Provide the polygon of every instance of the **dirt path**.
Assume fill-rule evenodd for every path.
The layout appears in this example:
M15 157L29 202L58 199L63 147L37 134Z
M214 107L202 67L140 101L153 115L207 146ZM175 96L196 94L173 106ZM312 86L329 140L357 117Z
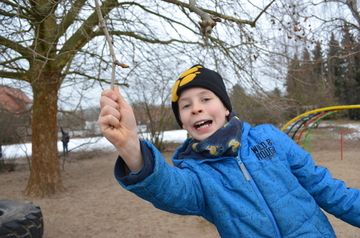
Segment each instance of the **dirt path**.
M156 209L150 204L123 189L118 185L113 176L113 166L117 155L113 154L102 156L95 159L79 160L65 164L65 170L63 174L63 183L67 189L65 193L50 199L29 199L35 204L40 206L43 212L45 224L45 238L80 238L103 237L111 238L124 237L178 238L183 237L212 238L219 237L214 227L200 217L180 216L164 212ZM347 185L360 189L360 167L359 142L347 142L344 160L340 160L340 153L338 141L326 141L314 138L313 145L313 157L318 164L329 168L334 177L346 181ZM22 166L15 171L0 175L0 199L10 199L29 200L20 193L25 188L29 174L26 166ZM360 230L337 219L330 215L329 218L339 238L351 238L360 237ZM166 157L169 157L169 153L165 153Z

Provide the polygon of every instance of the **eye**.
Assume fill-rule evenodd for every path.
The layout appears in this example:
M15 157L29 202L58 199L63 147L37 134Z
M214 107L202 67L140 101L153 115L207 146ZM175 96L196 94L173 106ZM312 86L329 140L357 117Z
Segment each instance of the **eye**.
M181 109L185 109L190 107L190 104L186 104L182 106L181 105Z
M209 98L204 98L203 101L206 102L212 100Z

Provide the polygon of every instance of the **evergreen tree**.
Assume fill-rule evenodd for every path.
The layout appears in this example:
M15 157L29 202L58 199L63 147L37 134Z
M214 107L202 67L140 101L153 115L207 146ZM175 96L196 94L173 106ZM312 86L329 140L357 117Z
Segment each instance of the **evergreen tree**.
M287 97L294 100L294 105L297 109L292 113L297 115L307 111L322 107L330 106L334 104L332 84L327 81L324 73L323 52L320 44L317 44L311 52L306 48L303 49L302 55L302 59L298 60L296 54L289 65L285 85L287 93Z
M318 79L314 81L320 82L318 81L322 82L323 80L323 54L321 46L322 45L318 43L312 51L312 56L313 54L312 61L313 59L312 68L312 72L315 77Z
M289 63L287 73L285 85L288 98L294 99L297 100L300 96L301 92L300 81L301 80L300 63L297 54L295 54L293 59Z
M301 94L299 97L299 104L301 108L300 112L304 112L316 108L319 101L314 99L315 94L316 95L317 91L316 87L317 85L316 80L316 76L314 75L313 68L314 68L312 59L310 53L306 47L303 48L302 59L300 69L301 73L299 76L301 85L298 87L301 87Z
M328 46L327 57L328 59L326 63L326 79L328 83L333 85L334 95L336 99L339 104L343 104L344 102L343 97L345 88L344 85L344 77L345 73L344 62L343 58L339 57L342 55L342 50L340 44L336 39L334 34L332 32L331 37Z
M312 65L309 51L304 47L302 54L302 59L298 60L296 54L294 57L289 66L285 85L288 93L288 97L295 100L295 105L297 108L296 114L302 113L314 107L314 103L312 98L313 94L313 85L314 85L312 73Z
M359 72L360 68L359 63L360 65L359 56L353 53L359 51L358 43L353 35L350 31L346 24L343 29L343 37L341 42L343 47L345 74L343 78L343 83L340 85L344 88L341 88L340 100L347 105L360 104L360 74ZM348 115L350 119L360 119L360 114L359 110L349 110Z
M309 83L309 87L307 92L311 98L311 102L318 108L320 108L334 105L335 101L333 91L333 86L330 82L326 80L324 67L325 67L323 54L324 55L321 45L319 43L315 45L315 48L310 52L312 53L311 64L309 67L310 72Z

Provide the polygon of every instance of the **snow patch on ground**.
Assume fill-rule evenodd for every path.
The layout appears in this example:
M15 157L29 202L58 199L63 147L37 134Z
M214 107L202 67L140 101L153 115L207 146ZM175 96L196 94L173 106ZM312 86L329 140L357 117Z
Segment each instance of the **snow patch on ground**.
M110 142L106 138L102 137L90 137L88 138L71 138L68 147L69 151L87 151L97 149L112 149L114 148ZM25 144L3 145L2 148L2 155L4 159L15 159L21 157L31 156L32 152L32 147L31 143L23 143ZM171 142L180 143L184 141L187 137L187 132L184 130L175 130L173 131L168 131L164 132L163 137L165 142ZM59 152L62 152L62 142L58 140L57 146ZM144 132L144 138L147 138L147 134Z

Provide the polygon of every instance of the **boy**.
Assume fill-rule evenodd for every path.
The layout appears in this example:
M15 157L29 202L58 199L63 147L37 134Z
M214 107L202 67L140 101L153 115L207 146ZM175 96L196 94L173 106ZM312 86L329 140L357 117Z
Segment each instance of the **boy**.
M120 155L115 166L115 177L122 186L160 209L182 215L200 215L215 225L221 237L320 237L335 237L334 231L320 207L339 218L355 226L360 227L360 197L359 190L347 188L344 182L332 178L326 168L316 166L308 153L300 148L285 134L271 125L252 127L238 118L233 111L222 79L219 74L200 65L195 65L181 75L174 85L172 93L172 108L178 123L191 135L175 153L173 157L174 167L168 165L159 152L151 143L138 140L135 118L131 108L125 101L117 89L104 91L100 100L101 110L98 123L104 135L116 148Z
M68 155L68 145L70 138L69 134L67 130L63 130L62 126L61 128L60 126L62 134L62 138L61 140L63 143L63 154L64 156Z

